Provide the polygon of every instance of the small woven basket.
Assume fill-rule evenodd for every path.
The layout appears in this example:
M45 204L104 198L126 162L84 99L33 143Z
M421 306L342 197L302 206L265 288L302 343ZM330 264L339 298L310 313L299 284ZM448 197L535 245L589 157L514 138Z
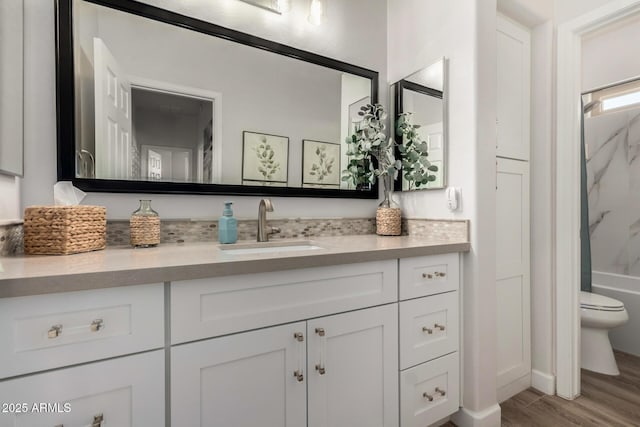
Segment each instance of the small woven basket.
M379 207L376 212L376 234L386 236L397 236L401 234L401 208L393 208Z
M89 206L79 205L77 206L34 206L25 208L24 219L24 253L30 255L52 255L71 254L104 249L106 245L106 208L99 206Z
M146 247L158 245L160 242L160 216L151 216L133 215L130 219L130 241L132 246L141 247Z

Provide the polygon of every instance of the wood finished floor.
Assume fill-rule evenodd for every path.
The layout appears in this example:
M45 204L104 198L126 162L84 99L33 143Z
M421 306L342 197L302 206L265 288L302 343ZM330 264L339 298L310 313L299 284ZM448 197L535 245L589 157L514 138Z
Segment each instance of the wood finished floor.
M615 377L603 375L583 370L582 375L581 396L573 401L565 400L557 396L547 396L533 389L529 389L502 403L502 426L563 427L583 426L594 427L615 427L640 426L640 358L616 351L616 358L622 375ZM456 426L452 423L446 423L447 427Z

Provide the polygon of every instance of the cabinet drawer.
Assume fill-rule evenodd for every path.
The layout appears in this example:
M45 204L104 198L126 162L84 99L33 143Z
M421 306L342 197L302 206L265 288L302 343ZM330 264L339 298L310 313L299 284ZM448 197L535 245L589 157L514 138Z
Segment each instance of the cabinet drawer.
M458 289L459 285L459 255L455 253L440 255L400 259L399 264L399 295L402 300L442 293Z
M459 355L457 352L417 366L400 373L401 417L401 427L424 427L432 424L456 412L459 408Z
M454 291L442 294L400 302L400 366L402 370L458 350L459 344L459 333L458 292Z
M242 275L230 276L208 279L173 282L171 288L171 339L173 344L305 319L397 301L397 259L388 261Z
M80 363L162 347L164 343L163 284L148 285L22 297L0 299L0 340L3 344L0 348L0 378Z
M101 416L102 420L101 426L135 427L142 426L164 426L164 350L151 352L73 367L11 380L0 381L0 403L25 403L28 410L24 413L0 413L0 427L34 427L73 426L89 426ZM38 412L32 411L35 403L39 409L41 404L49 404L47 408Z

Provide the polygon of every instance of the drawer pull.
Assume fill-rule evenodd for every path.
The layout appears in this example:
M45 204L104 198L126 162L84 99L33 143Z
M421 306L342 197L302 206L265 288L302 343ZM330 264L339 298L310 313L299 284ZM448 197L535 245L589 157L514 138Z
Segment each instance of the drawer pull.
M444 396L446 395L446 391L441 389L437 387L435 388L435 392L441 394L439 395Z
M445 330L445 326L443 325L438 324L434 324L434 328L436 328L440 330L440 331L444 331Z
M49 339L53 339L56 338L61 335L62 331L62 325L60 324L56 324L58 325L53 325L48 331L47 335Z
M297 370L295 371L294 372L294 376L297 380L299 382L303 382L304 380L304 375L302 370Z
M319 374L320 375L324 375L326 371L325 372L325 367L324 367L319 364L315 365L316 372L317 370Z
M298 342L302 342L304 341L304 337L303 333L297 332L295 334L294 332L294 337Z
M425 398L430 402L434 400L434 397L431 395L430 395L426 392L423 393L423 398Z
M438 277L444 278L446 275L446 273L444 272L435 272L435 276Z
M428 333L428 334L432 334L433 332L434 331L430 328L426 327L422 327L422 331Z
M103 319L96 319L90 324L90 328L92 332L96 332L102 330L100 329L104 328L104 323Z
M422 273L422 277L426 279L431 279L433 278L433 274L429 273Z
M315 333L319 335L320 337L324 337L325 335L325 330L322 328L316 328L315 331Z

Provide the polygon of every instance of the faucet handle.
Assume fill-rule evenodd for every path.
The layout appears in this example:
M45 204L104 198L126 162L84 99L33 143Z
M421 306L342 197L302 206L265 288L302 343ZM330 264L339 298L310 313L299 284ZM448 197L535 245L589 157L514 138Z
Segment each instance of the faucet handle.
M270 230L271 231L267 234L276 234L281 233L281 229L278 227L271 227Z

